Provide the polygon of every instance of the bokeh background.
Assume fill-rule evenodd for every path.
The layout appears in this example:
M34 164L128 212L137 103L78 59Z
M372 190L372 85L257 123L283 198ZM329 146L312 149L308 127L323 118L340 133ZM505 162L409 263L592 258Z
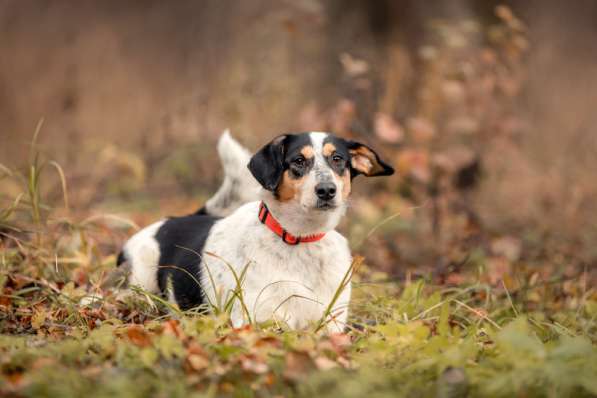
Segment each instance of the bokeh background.
M222 175L213 146L225 127L253 151L276 134L292 131L327 130L372 144L399 172L389 179L358 180L348 219L342 228L357 253L364 254L369 265L399 279L422 273L447 283L458 283L462 268L481 273L489 282L516 284L516 271L530 269L539 274L571 276L584 272L594 276L597 262L597 111L597 2L588 0L469 1L339 0L275 1L271 0L135 1L0 0L0 163L13 168L26 167L31 141L39 121L43 119L37 145L45 158L58 161L67 176L71 213L116 212L144 224L161 216L195 210L217 187ZM62 194L59 176L48 173L41 184L48 204L60 207ZM1 201L10 202L20 188L12 179L0 180Z

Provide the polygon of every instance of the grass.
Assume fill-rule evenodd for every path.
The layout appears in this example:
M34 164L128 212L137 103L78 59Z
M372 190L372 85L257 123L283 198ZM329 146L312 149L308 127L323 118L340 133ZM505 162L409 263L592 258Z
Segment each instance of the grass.
M2 165L3 176L23 182L24 195L3 199L6 205L0 212L0 396L35 397L125 396L130 397L209 397L222 396L245 397L387 397L393 396L484 397L587 397L597 395L597 294L585 270L574 276L542 278L522 264L515 264L517 285L503 279L490 284L480 270L487 259L479 255L474 267L460 271L458 284L439 283L431 276L416 279L394 280L367 267L366 262L358 259L342 281L344 285L353 276L353 293L347 334L324 334L324 318L305 331L290 331L273 322L234 329L229 320L231 303L237 299L243 303L242 284L244 273L235 276L238 288L209 315L180 311L164 300L141 291L121 298L116 291L100 287L107 274L114 266L116 245L125 235L112 224L118 217L86 216L80 221L54 217L49 205L43 203L39 188L43 167L35 155L28 179ZM56 165L64 192L64 202L68 204L65 173ZM330 313L339 292L326 311Z

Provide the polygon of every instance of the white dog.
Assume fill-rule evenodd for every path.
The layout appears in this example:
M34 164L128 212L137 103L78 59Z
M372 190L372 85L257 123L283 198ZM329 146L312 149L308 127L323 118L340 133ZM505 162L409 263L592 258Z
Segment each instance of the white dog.
M153 293L165 294L183 310L199 307L230 306L232 323L236 328L251 321L261 322L271 319L284 322L292 328L303 328L315 321L324 319L329 331L342 331L346 323L351 291L350 283L346 284L339 296L330 307L336 293L349 272L352 260L346 239L334 230L345 213L352 180L357 175L373 176L392 175L393 169L382 161L374 151L365 145L320 132L280 135L252 156L226 133L220 141L219 149L226 175L224 183L215 196L197 214L170 218L154 223L132 236L125 245L117 263L126 263L130 269L129 283ZM230 214L230 209L259 196L261 201L245 203Z

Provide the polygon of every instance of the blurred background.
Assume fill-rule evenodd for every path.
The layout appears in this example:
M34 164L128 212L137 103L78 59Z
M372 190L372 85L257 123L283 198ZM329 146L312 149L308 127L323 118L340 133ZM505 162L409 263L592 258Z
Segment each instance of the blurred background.
M35 126L43 119L37 146L45 158L57 161L65 170L72 213L117 212L145 224L161 216L195 210L217 188L222 173L213 147L225 127L253 151L277 134L291 131L326 130L371 144L399 171L388 179L357 179L348 219L342 227L356 252L365 255L368 265L398 279L427 274L441 282L458 284L462 269L477 272L491 284L501 280L516 286L515 271L532 270L540 275L572 276L597 269L597 111L597 1L540 0L498 2L487 0L405 1L310 0L292 1L255 0L151 1L34 1L0 0L0 163L11 168L26 167ZM59 207L62 196L60 178L49 172L42 185L46 202ZM19 188L11 179L2 179L0 193L3 203L14 197Z

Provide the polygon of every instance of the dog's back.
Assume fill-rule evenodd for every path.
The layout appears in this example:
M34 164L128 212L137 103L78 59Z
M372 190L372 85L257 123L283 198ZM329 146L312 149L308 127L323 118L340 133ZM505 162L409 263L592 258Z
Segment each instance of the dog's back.
M218 141L217 149L224 174L222 185L210 199L195 214L182 217L172 217L153 224L139 231L128 240L117 257L116 264L120 272L114 274L107 285L114 285L125 274L130 274L130 282L152 293L164 291L168 282L168 268L157 270L160 253L164 253L163 258L168 264L188 264L186 271L192 274L198 271L198 253L202 249L209 230L218 218L226 216L244 204L258 199L259 185L252 176L247 168L251 156L250 152L231 136L229 130L225 130ZM136 260L148 264L155 264L155 267L136 267L131 263ZM197 301L196 293L189 292L189 299ZM183 246L190 249L175 248L175 246ZM157 272L158 280L154 281Z

